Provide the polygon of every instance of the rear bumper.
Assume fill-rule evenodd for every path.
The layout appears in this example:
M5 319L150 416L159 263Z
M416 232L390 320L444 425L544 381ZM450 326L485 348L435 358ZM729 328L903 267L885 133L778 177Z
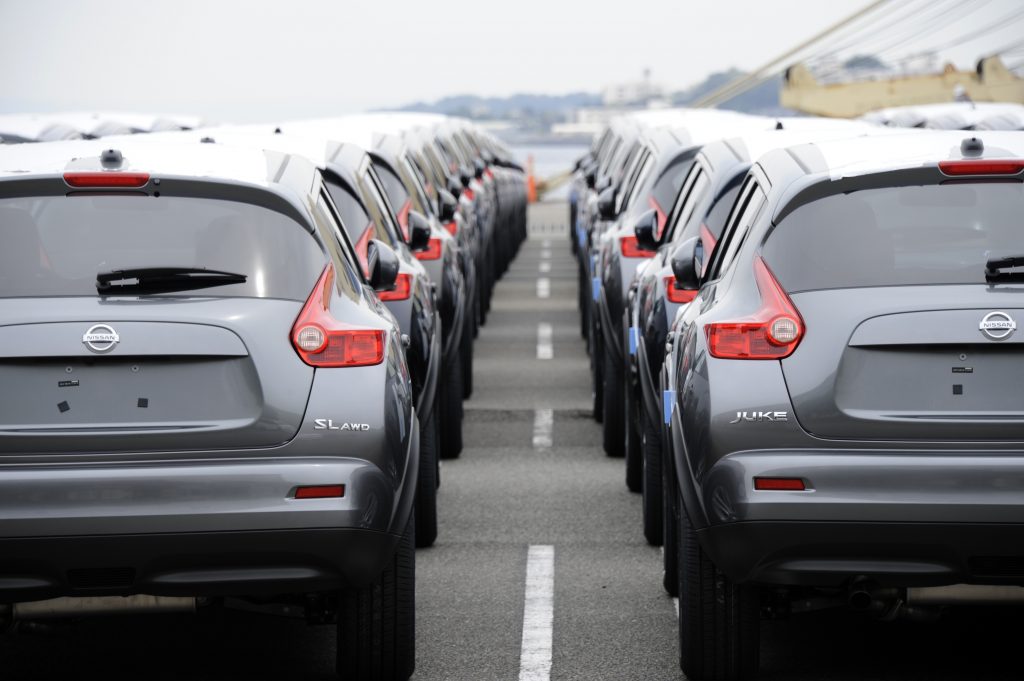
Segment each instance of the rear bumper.
M41 537L0 539L0 603L22 602L63 596L151 594L189 596L235 596L297 594L370 584L380 572L396 548L400 537L385 532L351 529L284 530Z
M412 504L418 441L412 437L403 484L398 487L376 465L357 459L318 457L285 459L167 462L65 466L0 467L0 603L33 600L63 595L148 593L159 595L229 595L297 593L370 583L391 555ZM345 485L343 498L294 499L294 489L300 485Z
M701 544L718 567L736 581L780 585L835 587L847 584L854 578L865 577L883 586L903 587L948 585L964 583L1024 585L1024 524L820 522L753 521L712 526L697 532Z
M728 455L713 466L700 487L701 504L711 524L698 532L710 555L721 568L737 580L773 583L834 585L861 574L898 587L969 582L1024 584L1024 454L987 455L983 453L943 452L842 451L797 453L757 451ZM802 478L807 491L757 491L753 486L754 477Z

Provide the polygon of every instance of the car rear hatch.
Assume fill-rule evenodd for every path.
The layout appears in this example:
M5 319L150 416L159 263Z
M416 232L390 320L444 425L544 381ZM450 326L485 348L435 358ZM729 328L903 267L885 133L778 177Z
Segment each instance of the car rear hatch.
M880 188L827 197L799 208L780 223L764 244L764 258L798 310L804 325L804 338L795 353L781 362L796 418L809 433L826 438L904 440L1023 441L1024 432L1024 334L1015 327L1024 320L1024 279L1012 267L1000 283L986 282L986 266L997 252L1024 251L1020 219L1024 205L1020 183L972 183L952 185Z
M36 196L0 200L0 383L0 454L128 452L269 447L290 441L299 429L315 371L302 362L291 345L289 332L325 263L319 245L304 228L286 215L248 203L204 198L96 195L88 196ZM112 287L100 293L96 277L116 272ZM169 280L153 274L169 267L181 269Z

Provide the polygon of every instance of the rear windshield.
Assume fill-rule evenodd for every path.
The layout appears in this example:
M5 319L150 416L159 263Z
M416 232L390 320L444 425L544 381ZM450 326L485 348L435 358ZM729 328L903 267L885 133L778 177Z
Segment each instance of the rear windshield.
M763 247L763 257L784 288L789 292L833 288L912 285L985 283L986 260L997 255L1024 255L1024 185L1018 182L990 182L869 189L826 197L797 208L771 232Z
M0 200L0 298L56 296L96 296L96 274L118 270L157 267L204 268L246 275L246 283L161 295L274 298L304 301L327 259L315 238L299 224L280 213L254 205L233 201L189 197L91 196L26 196Z

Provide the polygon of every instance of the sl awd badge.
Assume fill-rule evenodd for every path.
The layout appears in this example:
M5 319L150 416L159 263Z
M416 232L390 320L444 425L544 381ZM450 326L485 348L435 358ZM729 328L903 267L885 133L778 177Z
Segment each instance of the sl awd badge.
M332 419L314 418L314 430L356 431L370 431L370 425L366 423L350 423L348 422L337 424Z
M119 336L112 326L105 324L96 324L89 328L84 334L82 338L82 343L90 350L96 353L101 354L109 352L120 342Z

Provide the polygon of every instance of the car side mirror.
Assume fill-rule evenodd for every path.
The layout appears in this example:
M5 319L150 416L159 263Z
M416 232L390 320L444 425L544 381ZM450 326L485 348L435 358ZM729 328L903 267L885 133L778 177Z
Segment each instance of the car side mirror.
M483 160L478 158L474 160L474 175L477 180L481 180L483 177L486 169L486 165Z
M657 250L658 244L657 233L658 221L657 212L654 210L648 210L639 217L636 223L634 230L637 241L638 248L642 250L651 251Z
M421 251L427 248L429 244L432 232L429 220L423 215L416 211L410 211L408 215L409 235L409 245L412 251Z
M440 221L446 223L450 222L454 220L458 205L457 197L447 190L442 189L438 193L438 216Z
M464 165L459 168L459 178L464 188L469 188L472 180L474 177L472 170Z
M457 199L460 197L463 190L463 186L458 178L453 176L448 179L446 190Z
M598 197L598 209L599 217L603 220L611 220L615 218L615 190L609 187L601 191Z
M703 270L703 246L700 237L691 237L683 242L673 253L671 257L671 266L676 282L676 287L685 290L698 290L700 283L700 275Z
M597 168L593 164L585 169L585 181L588 188L592 190L595 189L597 180Z
M381 241L373 239L367 246L367 261L369 273L369 284L377 292L393 290L399 271L399 260L397 255L391 247Z
M612 186L612 182L611 178L607 176L602 176L597 182L595 189L599 193Z

